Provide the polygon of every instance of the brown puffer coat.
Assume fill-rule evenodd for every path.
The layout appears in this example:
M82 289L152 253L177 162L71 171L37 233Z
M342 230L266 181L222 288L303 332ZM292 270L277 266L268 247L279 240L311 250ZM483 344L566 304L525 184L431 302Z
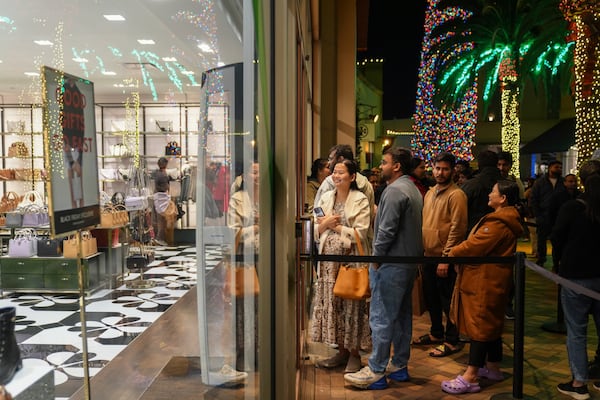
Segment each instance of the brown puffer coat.
M451 317L455 322L461 333L477 341L489 341L496 340L501 336L504 324L504 316L512 281L513 266L505 264L482 264L478 265L461 265L457 278L451 308ZM523 230L518 212L513 206L501 208L483 217L474 227L465 241L451 249L449 256L462 257L475 256L479 257L492 256L510 256L515 253L517 240Z

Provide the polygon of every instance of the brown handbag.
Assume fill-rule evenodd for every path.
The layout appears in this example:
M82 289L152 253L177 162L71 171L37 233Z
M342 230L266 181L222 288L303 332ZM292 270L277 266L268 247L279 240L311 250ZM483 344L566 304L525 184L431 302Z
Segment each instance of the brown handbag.
M247 296L255 296L259 294L260 290L259 282L256 267L252 264L248 264L238 265L232 260L226 268L225 281L225 290L229 292L232 296L240 297ZM240 228L235 237L234 249L238 249L241 238L242 231Z
M18 141L11 144L11 145L8 149L8 157L28 157L29 155L29 151L27 145L23 142Z
M370 297L369 274L368 264L352 265L344 265L340 266L333 290L333 294L337 297L353 300L363 300ZM354 229L355 240L359 255L364 255L364 251L358 232Z
M5 192L0 200L0 213L4 213L9 212L15 210L22 199L23 198L13 191Z
M15 180L15 170L13 169L0 169L0 180Z

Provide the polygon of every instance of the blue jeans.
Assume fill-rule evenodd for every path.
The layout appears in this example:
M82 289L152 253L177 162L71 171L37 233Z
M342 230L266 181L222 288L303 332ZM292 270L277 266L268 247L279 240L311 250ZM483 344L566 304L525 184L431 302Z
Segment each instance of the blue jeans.
M567 330L567 336L566 343L570 368L574 379L583 382L587 382L588 378L587 334L589 314L591 313L595 319L600 317L600 302L581 294L579 294L567 288L561 287L561 296L562 306L565 317L565 323ZM600 293L600 278L594 278L592 279L572 279L573 282Z
M412 290L416 274L416 265L382 264L377 270L370 268L371 301L370 306L370 325L372 338L373 350L368 362L371 370L377 373L383 373L387 366L390 356L391 345L393 344L394 352L392 363L398 367L406 366L410 356L410 343L412 335Z

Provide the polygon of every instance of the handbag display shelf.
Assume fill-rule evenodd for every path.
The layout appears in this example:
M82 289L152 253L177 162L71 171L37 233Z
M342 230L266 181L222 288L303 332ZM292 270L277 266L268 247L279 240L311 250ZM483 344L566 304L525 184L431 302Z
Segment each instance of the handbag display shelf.
M2 290L15 292L54 293L79 293L79 288L77 259L73 258L35 256L27 258L3 256L0 259L0 278ZM100 252L81 259L84 276L84 288L86 292L90 293L107 286L107 281Z

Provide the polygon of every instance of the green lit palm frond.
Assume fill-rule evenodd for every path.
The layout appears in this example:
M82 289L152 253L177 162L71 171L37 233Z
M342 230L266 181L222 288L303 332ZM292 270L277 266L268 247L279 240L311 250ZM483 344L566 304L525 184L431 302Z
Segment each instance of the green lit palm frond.
M567 24L558 8L559 0L441 0L437 6L441 9L450 9L457 7L472 12L471 17L465 20L458 18L449 20L435 28L432 32L434 43L430 52L436 58L436 95L438 103L458 103L477 78L479 78L479 92L486 104L499 85L499 75L502 71L503 60L510 59L518 80L518 85L522 87L526 78L543 81L547 84L570 80L569 69L572 63L572 47L565 42L567 31Z

